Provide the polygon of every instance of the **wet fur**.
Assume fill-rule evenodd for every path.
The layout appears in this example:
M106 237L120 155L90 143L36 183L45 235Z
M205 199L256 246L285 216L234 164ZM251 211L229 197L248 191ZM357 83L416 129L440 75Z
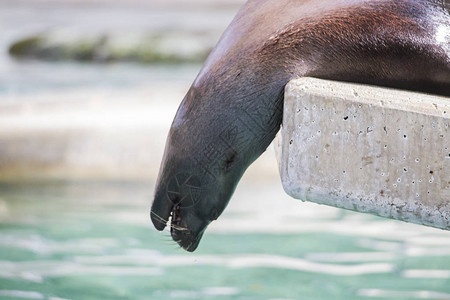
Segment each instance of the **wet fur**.
M382 2L378 1L328 12L316 19L306 18L287 26L270 38L263 46L260 52L262 57L267 57L269 53L278 53L279 57L289 58L290 62L305 59L312 67L303 74L294 74L298 76L310 76L322 78L372 84L406 89L450 96L450 85L449 80L450 60L449 45L435 45L436 18L444 20L445 15L436 8L430 8L425 1L418 2L408 1Z

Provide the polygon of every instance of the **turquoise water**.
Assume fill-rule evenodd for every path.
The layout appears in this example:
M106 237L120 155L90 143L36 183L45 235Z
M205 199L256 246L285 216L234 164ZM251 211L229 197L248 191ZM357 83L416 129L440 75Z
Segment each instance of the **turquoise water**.
M43 97L51 99L54 93L62 93L73 94L82 91L86 91L84 97L89 96L89 90L106 90L110 91L128 89L132 89L139 86L163 84L169 82L183 87L188 86L193 81L201 66L193 64L177 65L142 65L130 63L102 64L50 63L29 60L17 61L9 59L5 61L0 60L0 102L17 102L27 98L27 101L37 101Z
M197 251L191 255L178 247L170 240L168 232L160 233L153 229L148 218L148 210L153 186L141 183L64 183L23 185L7 184L0 185L0 299L303 299L450 299L450 236L448 232L296 201L288 204L283 196L264 200L259 196L277 194L278 187L266 186L265 191L253 193L255 197L250 200L246 191L253 189L252 182L244 181L225 214L207 231ZM257 209L252 203L261 200Z

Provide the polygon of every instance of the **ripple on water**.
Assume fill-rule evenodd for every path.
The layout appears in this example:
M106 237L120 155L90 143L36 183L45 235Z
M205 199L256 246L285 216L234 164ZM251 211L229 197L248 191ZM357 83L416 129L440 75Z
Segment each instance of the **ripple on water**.
M38 299L59 300L69 300L69 299L58 297L52 296L46 297L42 294L38 292L32 291L11 290L0 290L0 296L11 297L11 298L30 299Z
M358 296L383 298L398 299L450 299L450 294L446 293L437 292L431 291L395 291L391 290L371 289L360 289L357 294Z
M2 296L14 298L36 299L43 299L45 298L44 295L38 292L30 291L10 290L0 290L0 296Z
M443 279L450 279L450 270L429 270L422 269L418 270L406 270L402 272L402 276L408 278L414 278Z
M92 238L76 239L60 242L47 239L39 235L22 236L1 234L0 232L0 246L4 246L13 247L30 251L36 253L41 254L76 253L89 253L93 254L104 253L106 248L109 247L119 246L120 244L119 240L108 238L94 239Z
M176 290L170 291L169 295L170 295L171 298L192 299L198 299L207 296L231 296L238 295L239 293L239 289L232 287L208 287L197 291L187 290Z
M211 266L219 266L234 269L263 268L274 268L332 275L343 276L351 276L367 274L388 273L394 270L394 265L389 263L365 263L348 265L335 263L331 264L319 263L300 258L277 255L254 254L215 255L165 255L158 254L154 255L118 255L86 256L79 256L75 258L77 262L90 265L111 265L122 264L145 265L164 267Z

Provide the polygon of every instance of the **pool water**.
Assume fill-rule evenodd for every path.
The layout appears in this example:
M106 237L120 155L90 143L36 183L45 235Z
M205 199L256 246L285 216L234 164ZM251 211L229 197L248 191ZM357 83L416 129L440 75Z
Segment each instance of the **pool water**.
M158 233L151 225L148 215L153 185L139 182L23 184L3 184L0 188L0 299L343 299L450 299L450 232L370 216L293 200L282 194L277 184L267 184L263 191L256 191L256 183L245 178L226 212L207 231L197 251L192 254L180 249L170 238L168 232Z

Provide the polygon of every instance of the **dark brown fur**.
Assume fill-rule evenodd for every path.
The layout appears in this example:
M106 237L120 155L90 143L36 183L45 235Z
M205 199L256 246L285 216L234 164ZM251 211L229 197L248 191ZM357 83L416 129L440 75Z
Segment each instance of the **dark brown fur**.
M397 1L393 2L369 3L328 12L317 18L305 18L286 27L272 37L265 43L260 52L262 57L273 56L269 53L278 53L278 57L287 57L293 61L305 58L313 67L306 71L303 75L330 79L366 83L408 89L450 96L450 81L449 77L450 61L448 50L442 46L436 45L433 34L435 29L432 20L434 11L422 3L415 3L411 1Z

